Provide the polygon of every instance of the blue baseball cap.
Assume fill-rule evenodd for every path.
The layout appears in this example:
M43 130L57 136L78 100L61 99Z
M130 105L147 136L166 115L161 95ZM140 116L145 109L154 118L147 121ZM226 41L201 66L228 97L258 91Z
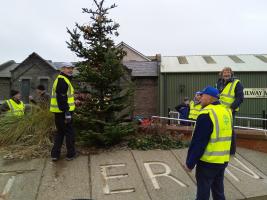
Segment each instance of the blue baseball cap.
M219 90L213 87L209 86L207 86L207 87L203 89L200 93L202 96L202 94L206 94L218 99L219 99Z

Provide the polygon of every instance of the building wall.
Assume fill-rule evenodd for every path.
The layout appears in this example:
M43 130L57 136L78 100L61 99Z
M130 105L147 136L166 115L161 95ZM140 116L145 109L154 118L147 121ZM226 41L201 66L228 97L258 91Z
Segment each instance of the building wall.
M0 78L0 101L2 101L8 99L10 96L10 78Z
M134 81L135 85L134 104L134 115L142 115L147 116L156 115L157 113L157 78L147 77L142 77L138 78L135 78Z
M202 89L208 85L215 86L217 79L217 73L193 73L195 74L189 73L161 73L160 76L160 114L166 116L167 116L168 107L169 108L174 111L174 107L183 102L184 97L189 97L191 100L195 94L193 93Z
M168 109L169 107L172 111L176 105L182 102L184 97L188 97L193 98L195 92L202 89L208 85L215 86L218 78L219 78L218 73L161 73L160 76L160 115L167 116ZM253 99L245 99L237 115L241 116L258 117L262 117L263 110L267 111L267 99L265 98L261 99L257 98ZM239 78L245 89L246 88L266 88L267 84L267 72L238 72L234 75ZM247 124L249 121L244 121L240 124ZM263 122L258 122L259 126ZM254 122L250 121L252 126Z
M127 54L123 59L123 62L128 61L147 61L146 59L142 57L138 54L132 50L124 46L123 49Z
M35 88L45 80L47 80L47 92L51 94L51 91L52 85L56 75L59 73L54 69L47 63L39 58L31 57L31 58L26 60L21 64L13 71L12 72L12 88L18 90L22 91L22 84L24 79L29 80L30 85L30 89L29 94L34 94L34 92ZM24 94L23 101L28 102L28 97L27 95L25 96Z

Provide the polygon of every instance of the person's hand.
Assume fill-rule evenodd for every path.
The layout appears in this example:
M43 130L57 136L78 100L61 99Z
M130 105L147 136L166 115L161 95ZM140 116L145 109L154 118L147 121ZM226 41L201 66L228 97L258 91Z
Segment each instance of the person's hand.
M81 101L77 99L75 101L75 105L77 106L81 105Z
M183 169L187 172L191 172L192 170L193 169L189 169L185 163L183 166Z
M29 96L29 100L33 100L33 96Z
M68 111L66 111L65 114L65 123L70 123L71 121L71 117L72 119L71 113Z

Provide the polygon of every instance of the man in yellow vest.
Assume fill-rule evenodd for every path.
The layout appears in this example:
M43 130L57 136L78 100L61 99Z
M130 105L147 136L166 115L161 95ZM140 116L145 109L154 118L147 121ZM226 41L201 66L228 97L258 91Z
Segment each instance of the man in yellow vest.
M75 109L74 98L74 89L71 83L73 73L74 65L71 63L61 63L60 67L60 73L55 80L53 85L50 106L50 111L55 114L55 122L57 130L57 133L54 138L54 144L51 153L52 161L56 161L60 158L61 148L63 142L65 136L66 138L66 145L67 151L66 160L72 160L76 157L75 142L75 138L74 131L72 125L72 114Z
M21 95L19 91L15 90L11 90L11 97L10 99L5 101L1 106L0 111L0 113L5 113L6 116L12 116L19 117L24 116L25 109L25 105L24 104L21 100Z
M219 75L221 76L217 82L216 86L220 93L220 101L222 105L232 110L233 118L233 122L234 120L235 114L239 109L240 106L244 99L243 86L239 80L235 78L234 79L234 74L231 68L227 67L223 68ZM231 149L231 155L234 155L236 150L236 135L234 131L233 130L233 135Z
M190 101L190 105L189 116L188 118L192 120L196 120L201 109L201 105L200 102L201 94L200 96L201 92L199 91L195 93L195 95L194 99Z
M208 86L201 93L201 104L202 108L197 119L191 143L188 152L184 169L190 173L196 164L197 195L196 200L209 200L210 196L210 189L214 200L225 200L224 191L224 172L230 158L230 150L232 135L232 114L230 109L226 108L218 102L219 95L219 91L215 88Z

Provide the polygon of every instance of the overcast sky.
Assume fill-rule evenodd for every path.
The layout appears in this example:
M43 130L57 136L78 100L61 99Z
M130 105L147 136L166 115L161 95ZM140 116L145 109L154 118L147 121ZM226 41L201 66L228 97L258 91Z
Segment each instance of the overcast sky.
M105 0L107 6L114 2L119 6L111 11L110 17L120 24L119 31L120 35L116 40L117 44L122 40L145 55L154 55L158 53L166 55L241 54L267 54L267 0ZM73 28L76 21L81 24L88 22L90 16L81 12L81 8L86 7L88 8L93 6L93 0L2 0L0 8L0 63L13 59L17 62L20 62L33 52L35 52L45 59L56 61L78 61L77 57L67 47L65 41L69 40L69 36L66 31L66 27Z

